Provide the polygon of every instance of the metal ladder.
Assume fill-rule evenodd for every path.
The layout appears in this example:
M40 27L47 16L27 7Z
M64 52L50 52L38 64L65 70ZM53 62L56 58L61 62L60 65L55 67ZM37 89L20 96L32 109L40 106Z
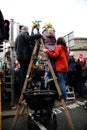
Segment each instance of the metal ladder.
M75 96L74 88L68 85L67 84L66 91L66 100L75 100L76 99Z

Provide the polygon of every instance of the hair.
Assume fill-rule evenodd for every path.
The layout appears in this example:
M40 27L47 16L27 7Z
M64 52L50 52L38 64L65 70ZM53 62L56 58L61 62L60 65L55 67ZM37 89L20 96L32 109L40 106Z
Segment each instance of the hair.
M21 30L23 31L27 31L28 29L28 27L27 26L23 26Z
M64 37L59 37L57 40L57 45L67 46L66 45L66 43Z

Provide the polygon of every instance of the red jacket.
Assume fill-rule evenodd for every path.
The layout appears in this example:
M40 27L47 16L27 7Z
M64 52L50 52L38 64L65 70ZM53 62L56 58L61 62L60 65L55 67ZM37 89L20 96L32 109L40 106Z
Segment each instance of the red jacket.
M56 50L52 51L47 50L46 53L51 57L55 59L54 63L55 61L55 67L56 71L63 72L67 72L68 70L68 55L69 57L68 48L66 46L56 45L55 49Z

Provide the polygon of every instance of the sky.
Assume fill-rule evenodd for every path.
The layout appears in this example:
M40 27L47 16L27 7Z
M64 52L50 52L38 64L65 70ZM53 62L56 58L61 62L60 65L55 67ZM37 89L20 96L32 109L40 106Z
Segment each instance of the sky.
M56 37L64 36L68 34L73 31L74 37L82 37L87 38L87 0L2 0L0 3L0 8L3 14L4 18L10 20L10 19L14 19L15 24L18 23L22 25L27 25L29 28L29 32L31 31L32 23L32 21L39 20L41 20L41 30L39 31L42 31L42 27L47 23L49 22L52 23L54 28L56 32Z

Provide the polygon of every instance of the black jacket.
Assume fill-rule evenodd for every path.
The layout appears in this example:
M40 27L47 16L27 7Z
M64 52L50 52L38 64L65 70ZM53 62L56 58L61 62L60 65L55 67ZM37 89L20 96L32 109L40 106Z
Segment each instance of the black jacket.
M68 70L69 72L73 72L76 71L75 64L75 58L73 56L69 56L68 61Z
M15 41L15 48L17 59L18 60L30 60L32 51L31 47L32 45L32 40L35 39L41 38L41 34L38 34L29 36L29 33L27 32L21 32L17 37Z

